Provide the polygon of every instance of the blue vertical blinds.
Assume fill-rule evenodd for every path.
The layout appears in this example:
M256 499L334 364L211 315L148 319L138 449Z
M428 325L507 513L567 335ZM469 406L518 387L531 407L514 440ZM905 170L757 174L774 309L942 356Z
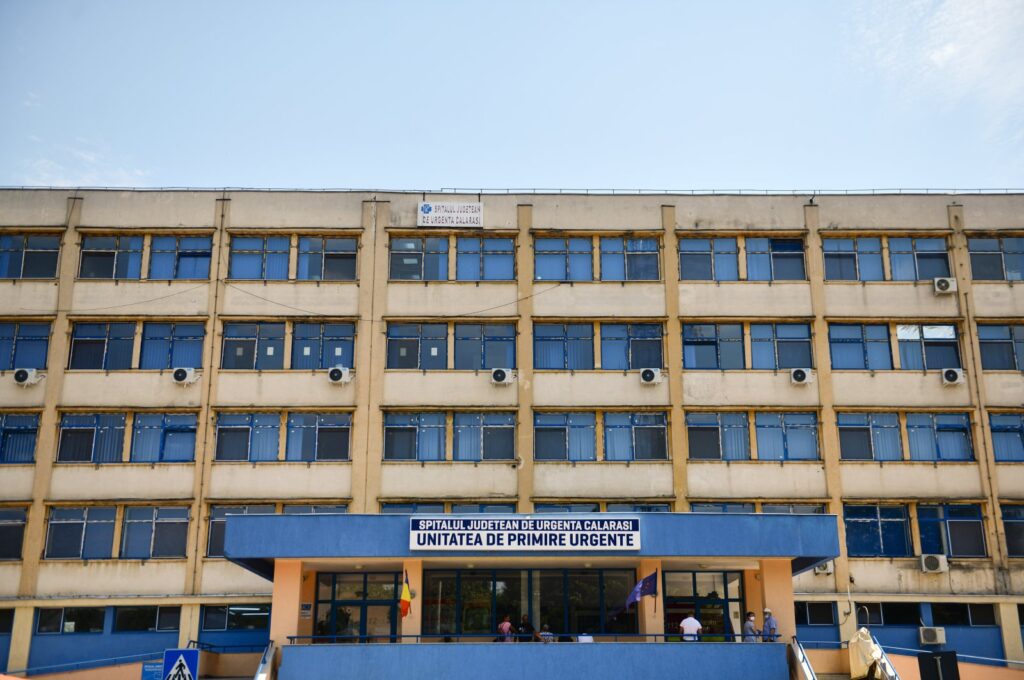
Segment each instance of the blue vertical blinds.
M442 461L445 457L446 413L429 413L386 413L384 419L385 438L384 453L384 460Z
M689 458L696 460L750 460L750 447L748 417L746 413L712 413L690 412L686 416L689 450Z
M144 463L165 462L190 462L194 459L196 440L197 414L153 413L136 413L133 420L133 434L131 454L131 461Z
M0 323L0 369L5 371L20 368L28 368L45 369L47 363L48 343L50 332L50 323Z
M888 326L884 324L865 324L829 324L829 337L832 369L877 370L889 370L893 368Z
M968 238L968 248L970 252L972 275L973 280L1022 280L1024 276L1024 238L1017 237L996 238Z
M151 242L150 266L148 278L154 280L192 280L209 278L212 247L212 239L208 236L153 236Z
M514 257L515 253L514 242L512 238L457 238L456 280L478 281L501 280L515 280Z
M662 346L662 328L660 324L601 324L601 368L607 370L625 370L663 367Z
M455 370L471 370L516 367L516 328L514 324L470 324L456 323L455 328Z
M279 441L280 415L276 413L244 413L238 414L220 413L217 420L217 438L216 461L245 461L256 462L277 460Z
M201 368L205 330L203 323L147 323L143 325L143 333L140 364L140 369L163 369L181 367Z
M136 324L132 323L76 323L73 327L69 367L73 370L126 370L131 368L135 330Z
M745 365L742 324L683 324L683 364L685 369L725 370L734 369L743 369Z
M837 422L839 434L841 459L849 460L902 461L902 447L898 415L894 413L837 413Z
M899 324L897 328L897 337L900 356L901 368L905 370L938 370L961 367L958 341L956 327L952 325L933 325Z
M817 417L815 413L774 413L763 412L755 414L758 460L815 460L819 459Z
M593 280L592 242L591 238L536 238L534 243L535 255L535 279L553 281L588 281Z
M659 242L657 238L629 238L605 237L600 239L601 281L621 281L660 280L659 260Z
M679 275L681 280L726 281L738 281L738 251L736 238L685 238L678 241L679 257Z
M290 413L288 417L286 460L293 461L306 461L349 460L351 413Z
M340 366L351 368L354 366L355 323L296 323L294 326L291 369L322 369Z
M232 236L230 245L229 278L248 280L286 280L288 276L290 241L290 237L258 236Z
M844 521L846 532L847 552L852 557L906 557L911 555L911 548L907 507L902 505L848 505L844 506Z
M750 324L752 354L752 369L768 369L813 368L811 343L811 333L809 324Z
M920 530L921 548L922 554L942 554L952 557L982 557L986 555L983 520L981 507L975 504L953 505L922 505L918 506L918 522Z
M746 238L747 266L747 279L751 281L794 280L806 280L802 239L790 239Z
M945 238L902 238L890 237L888 240L890 256L891 276L893 280L928 280L933 278L950 276L950 271Z
M60 239L59 235L43 235L6 234L0 236L0 278L13 279L54 278L56 274Z
M285 327L285 323L224 323L223 351L221 368L232 370L267 370L283 368L283 356Z
M461 461L502 460L512 460L515 455L515 415L511 413L454 413L454 460Z
M619 413L609 412L604 414L605 460L614 461L653 460L667 460L667 421L665 413Z
M879 281L883 280L881 239L876 237L863 237L861 238L831 238L823 240L825 272L825 280Z
M534 368L539 369L570 370L592 370L594 366L594 339L593 324L535 324L533 328L534 344Z
M992 434L995 460L1003 462L1024 462L1024 413L989 413Z
M1024 505L1018 505L1002 504L1002 518L1005 530L1008 553L1010 557L1024 557Z
M91 414L69 413L63 415L61 419L57 462L112 463L121 463L126 419L124 414Z
M534 429L535 439L534 454L536 460L568 460L572 461L595 460L595 439L596 417L594 413L575 412L571 413L534 413Z
M37 439L39 414L0 413L0 464L24 464L34 462L34 452Z
M352 238L301 237L299 241L297 268L297 280L352 281L356 280L356 262L357 240Z
M121 544L120 559L176 558L185 557L189 519L189 507L154 507L130 506L125 508Z
M68 507L55 506L50 508L45 553L45 559L106 559L111 557L116 509L112 506Z
M966 461L974 458L968 414L959 413L908 413L906 417L911 460L936 461Z
M141 267L143 244L143 236L85 236L82 241L79 277L85 279L139 279L141 275Z

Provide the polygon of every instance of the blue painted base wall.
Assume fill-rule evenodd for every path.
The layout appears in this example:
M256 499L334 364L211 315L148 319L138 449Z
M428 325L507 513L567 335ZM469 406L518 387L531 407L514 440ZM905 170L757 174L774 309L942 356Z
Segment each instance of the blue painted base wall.
M9 656L9 651L11 636L10 634L0 634L0 674L6 669Z
M797 625L797 638L805 648L810 649L820 648L827 649L836 649L840 640L839 628L838 625Z
M785 644L689 643L620 643L602 642L591 644L565 643L504 644L500 643L465 644L295 645L283 648L278 680L337 680L340 669L344 669L344 676L364 680L438 680L520 680L548 678L563 680L622 680L626 678L713 678L717 680L789 680Z
M29 659L29 667L35 673L43 673L45 667L75 663L77 668L84 668L109 665L111 659L151 653L155 656L161 655L165 649L177 647L178 631L163 633L125 633L33 635ZM69 667L55 670L71 670Z

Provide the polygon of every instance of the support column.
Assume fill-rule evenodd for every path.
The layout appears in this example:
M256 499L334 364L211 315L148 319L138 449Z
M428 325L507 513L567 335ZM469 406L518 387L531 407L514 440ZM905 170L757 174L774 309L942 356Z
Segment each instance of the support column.
M182 604L179 624L179 630L178 647L183 648L187 647L190 640L198 640L200 629L201 604Z
M657 574L658 586L656 597L641 597L638 609L639 633L660 636L665 634L664 621L664 600L662 570L662 563L660 559L644 559L640 561L638 577L643 578L654 572ZM645 642L660 642L665 641L660 637L645 638Z
M743 616L748 611L753 611L759 618L764 606L764 602L762 590L762 577L760 572L756 570L744 570L743 575L744 597L744 604L745 610Z
M32 638L34 607L15 607L6 671L18 671L28 668L29 657Z
M425 599L423 593L423 561L418 560L404 560L402 580L407 576L410 590L414 595L410 607L409 614L401 620L401 628L400 632L402 636L414 636L422 634L422 626L423 614L422 607ZM403 637L401 641L405 643L417 643L417 638Z
M996 605L997 609L997 620L1000 624L1005 658L1012 661L1024 662L1024 641L1022 641L1022 622L1019 617L1017 604L1013 602L1001 602Z
M299 635L300 613L300 604L302 600L302 562L298 560L284 560L278 559L275 564L272 597L270 636L276 647L280 648L288 644L288 637Z
M780 641L787 641L796 634L793 587L792 564L790 559L768 559L760 561L763 606L771 609L779 625L778 632Z
M517 291L519 320L516 348L517 370L518 377L516 382L517 396L516 457L518 466L517 475L518 513L533 513L534 463L533 438L533 333L532 306L534 268L534 254L531 230L533 226L533 205L521 204L517 207L517 225L519 232L517 243Z

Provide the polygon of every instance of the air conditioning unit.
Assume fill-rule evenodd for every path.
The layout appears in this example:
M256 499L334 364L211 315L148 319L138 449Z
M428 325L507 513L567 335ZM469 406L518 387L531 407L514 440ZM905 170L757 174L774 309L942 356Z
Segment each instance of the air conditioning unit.
M830 575L834 573L834 562L830 560L826 562L818 565L814 567L814 573L817 575Z
M640 382L644 385L654 385L663 382L664 378L664 374L660 368L646 368L641 370L640 375Z
M28 387L39 383L45 378L45 374L34 368L15 368L13 376L14 382L21 387Z
M944 627L919 627L919 639L921 645L942 645L946 644L946 633Z
M946 556L941 554L924 554L920 556L920 567L922 572L929 573L943 573L949 570L948 560Z
M955 278L943 277L940 277L933 279L933 290L936 295L945 295L957 293L957 283Z
M492 384L505 386L510 385L515 381L515 374L513 370L509 368L494 368L491 372L490 380Z
M344 366L334 366L329 370L327 375L329 382L333 385L341 385L350 383L352 379L351 373L349 368Z
M795 385L806 385L813 382L813 378L812 369L808 368L794 368L790 370L790 375L791 383Z
M963 369L951 368L942 369L942 382L944 386L951 386L963 384L965 381Z
M196 369L191 367L177 367L172 369L172 378L175 383L182 386L186 386L198 382L200 376Z

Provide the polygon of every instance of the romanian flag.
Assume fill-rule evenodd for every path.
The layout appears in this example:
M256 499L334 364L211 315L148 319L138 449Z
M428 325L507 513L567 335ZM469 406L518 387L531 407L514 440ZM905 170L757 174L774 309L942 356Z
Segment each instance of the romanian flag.
M403 618L409 614L411 606L411 594L407 572L405 572L400 599L400 607L401 617Z

